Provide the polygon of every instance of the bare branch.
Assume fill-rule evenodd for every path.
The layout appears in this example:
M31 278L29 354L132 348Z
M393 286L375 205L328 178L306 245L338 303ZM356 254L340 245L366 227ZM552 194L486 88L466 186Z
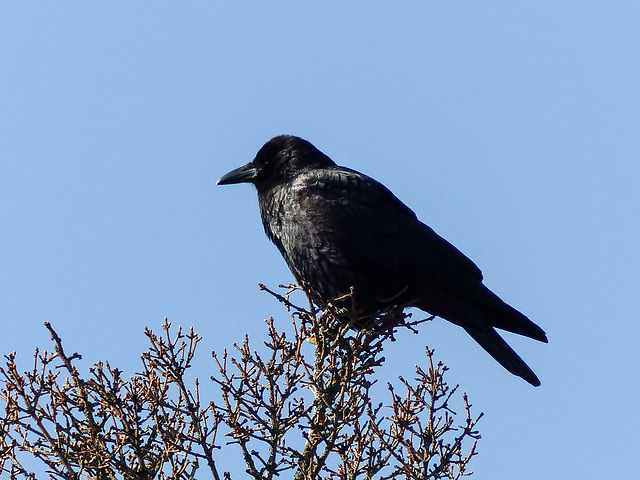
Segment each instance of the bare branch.
M480 436L475 426L482 415L473 417L466 393L460 398L457 386L450 387L445 380L446 366L435 361L433 350L426 349L427 366L416 368L414 378L387 383L388 398L373 401L372 390L384 361L384 345L405 330L412 332L429 318L414 321L399 308L364 316L353 302L353 291L335 304L352 304L349 309L329 305L320 313L305 290L290 284L282 295L261 285L261 289L272 295L292 312L290 330L280 330L272 318L266 321L266 338L255 348L247 336L230 350L212 354L214 365L213 384L219 388L219 397L209 401L202 400L199 379L187 380L201 338L191 329L186 333L164 321L161 335L145 329L150 348L141 355L142 371L128 378L107 362L96 362L84 376L78 369L79 354L68 355L52 325L45 324L53 341L53 352L36 350L30 370L20 373L16 352L5 355L5 365L0 367L0 397L5 411L0 417L0 471L13 479L36 479L24 466L40 462L51 479L193 479L202 467L216 480L230 480L232 474L218 470L220 448L238 448L244 461L244 475L257 480L271 480L287 473L296 480L417 479L455 479L472 474L468 468ZM299 290L307 294L308 310L290 302L290 295ZM218 429L225 428L226 446L218 445ZM454 406L465 410L461 421L456 414Z

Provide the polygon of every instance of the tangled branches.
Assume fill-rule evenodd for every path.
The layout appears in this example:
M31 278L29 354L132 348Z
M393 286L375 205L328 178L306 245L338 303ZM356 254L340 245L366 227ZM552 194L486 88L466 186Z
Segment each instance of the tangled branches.
M20 374L14 352L5 356L5 366L0 368L0 382L4 413L0 418L0 474L7 473L12 479L36 477L30 470L39 462L53 479L188 479L208 477L230 479L233 475L219 468L225 449L239 448L244 462L242 469L254 480L269 480L278 476L297 480L334 479L456 479L469 474L468 467L480 436L474 427L481 416L473 417L466 395L462 395L463 420L458 419L452 408L458 388L448 386L444 379L446 367L433 359L433 350L426 349L428 367L417 367L414 380L399 378L399 385L388 384L388 401L375 403L371 397L376 371L384 361L383 346L401 328L414 328L419 322L412 322L400 311L386 312L372 330L352 328L353 322L345 321L345 312L329 308L321 314L292 305L288 297L264 288L293 310L291 338L275 327L273 319L267 320L267 337L260 351L252 349L247 336L242 343L213 356L216 373L210 378L220 391L220 398L207 402L201 400L198 379L190 386L185 378L201 338L191 330L185 334L179 327L174 334L165 318L163 336L146 329L150 347L142 356L142 371L128 379L107 363L95 363L86 378L74 366L80 355L66 353L56 332L48 323L55 351L35 353L32 369ZM244 477L237 465L230 469Z

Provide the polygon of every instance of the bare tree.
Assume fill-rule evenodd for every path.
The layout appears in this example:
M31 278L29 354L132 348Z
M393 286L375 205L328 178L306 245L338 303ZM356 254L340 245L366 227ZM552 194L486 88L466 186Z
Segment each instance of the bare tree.
M450 388L443 378L447 368L433 359L433 350L426 349L426 368L417 367L414 379L400 378L396 385L388 384L388 400L376 403L371 397L377 369L384 362L383 347L401 329L414 329L421 321L412 321L399 309L383 312L365 326L348 311L327 310L319 314L310 303L307 309L291 304L288 293L281 295L261 286L292 310L292 338L276 328L273 319L267 320L267 335L260 348L253 351L247 336L242 343L213 356L215 367L211 379L220 391L220 397L209 402L200 398L199 380L186 381L200 338L194 331L172 330L166 318L161 336L146 328L150 347L142 356L142 371L128 379L107 363L96 363L85 377L75 366L81 355L65 353L61 340L49 323L44 324L51 334L54 351L36 351L31 369L22 373L16 364L16 352L5 355L5 366L0 368L1 397L5 413L0 416L0 471L13 479L35 479L30 469L43 464L50 479L195 479L209 477L219 480L233 478L215 462L223 449L240 448L246 473L253 479L268 480L278 477L302 479L456 479L469 474L468 465L480 436L474 427L481 416L474 417L465 393L459 400L456 386ZM452 404L457 400L465 414L456 417Z

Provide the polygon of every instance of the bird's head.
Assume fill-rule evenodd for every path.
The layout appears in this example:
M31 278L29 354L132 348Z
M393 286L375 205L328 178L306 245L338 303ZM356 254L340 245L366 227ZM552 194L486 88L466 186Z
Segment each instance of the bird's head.
M320 151L309 142L299 137L284 135L272 138L259 150L255 158L250 162L228 173L217 181L217 185L241 183L254 183L259 193L290 180L306 170L336 165L331 159Z

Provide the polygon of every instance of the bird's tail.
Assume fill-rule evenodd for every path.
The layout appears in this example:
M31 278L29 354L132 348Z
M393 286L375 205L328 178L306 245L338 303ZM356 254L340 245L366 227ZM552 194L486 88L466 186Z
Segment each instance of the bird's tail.
M424 310L430 311L455 324L460 326L485 350L506 369L513 374L522 378L533 386L540 386L540 381L536 375L522 359L506 342L496 331L495 328L526 336L543 342L547 342L546 334L541 328L530 320L526 316L504 302L496 295L483 285L480 294L475 296L472 301L457 299L447 304L447 308L434 309L424 305L416 305Z
M505 341L492 327L486 324L480 325L462 325L466 332L496 360L511 373L522 378L533 386L540 386L540 381L535 374L522 359Z
M521 335L546 343L548 342L546 334L540 327L523 314L505 302L490 290L483 285L483 294L476 297L476 301L480 307L485 316L486 321L493 327Z

